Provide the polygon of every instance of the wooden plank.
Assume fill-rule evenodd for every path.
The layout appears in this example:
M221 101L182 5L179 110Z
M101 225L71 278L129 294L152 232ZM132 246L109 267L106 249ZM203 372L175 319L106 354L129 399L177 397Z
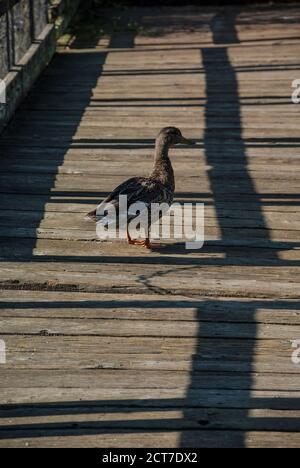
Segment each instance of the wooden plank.
M297 300L287 300L283 301L277 300L259 300L227 298L198 298L192 299L184 296L164 297L152 295L139 295L95 294L79 293L74 297L73 293L52 292L16 291L12 292L3 290L0 294L0 317L28 317L43 318L104 319L164 321L173 321L239 323L248 323L252 324L255 318L255 324L283 324L298 325L300 320L300 313Z
M87 264L87 271L83 272L78 265L69 264L68 271L57 271L57 264L52 264L50 271L42 262L31 265L35 268L30 270L30 264L24 263L22 267L9 265L0 271L0 281L1 289L23 289L53 291L96 292L100 293L109 292L134 294L147 293L195 295L227 297L278 298L286 298L295 299L299 298L299 285L298 277L288 270L285 276L272 275L259 268L255 271L253 266L237 268L236 266L225 268L220 272L219 268L203 271L203 266L199 265L197 272L195 266L190 269L179 265L175 268L167 264L162 267L151 267L151 263L147 265L148 275L143 277L145 269L145 256L139 259L140 268L128 263L120 273L120 259L116 256L115 265L108 263L101 264L93 271L89 271L91 264ZM99 264L99 251L95 262ZM66 252L61 252L62 260ZM50 251L48 255L50 261L51 257ZM226 278L223 277L226 270ZM186 270L183 275L182 269Z
M114 157L121 161L125 160L129 162L133 161L142 156L144 161L147 159L149 164L149 149L145 143L135 147L133 145L129 148L125 145L117 148L112 145L100 149L93 147L72 148L71 146L63 147L63 157L78 160L82 158L87 161L94 160L99 160L110 161L110 157ZM291 162L297 163L299 159L299 155L297 147L291 145L286 147L284 153L278 145L264 147L256 146L247 148L249 163L254 162L257 164L266 164L279 162L283 164ZM40 158L41 154L41 149L37 146L26 147L18 142L12 142L9 147L1 138L0 146L4 154L11 158L27 156L36 158ZM221 153L216 146L212 145L210 149L216 165L227 162L230 154L230 163L234 164L238 163L245 167L240 158L240 148L230 145L228 147L224 146ZM200 163L207 163L205 148L200 146L192 148L180 147L172 149L172 160L179 155L187 161L195 161ZM62 162L62 156L55 147L48 146L43 152L43 160L49 160ZM151 149L153 152L153 140L151 140ZM61 117L63 120L63 113Z
M49 335L46 330L40 330L39 335L7 335L5 339L8 345L7 351L12 360L21 362L22 352L26 357L30 352L33 359L35 350L42 356L43 351L54 355L59 351L66 357L73 349L76 355L82 352L82 360L89 358L92 363L94 358L105 360L107 356L113 356L121 360L123 351L126 356L132 354L132 358L152 355L156 354L156 360L165 359L174 355L181 356L182 360L188 358L187 366L192 363L192 358L199 362L199 367L203 358L203 363L211 361L212 368L216 354L220 357L224 356L224 360L235 361L238 369L239 362L249 363L253 357L254 364L265 361L273 364L273 374L277 371L276 363L279 358L279 366L285 358L287 367L291 363L292 341L288 339L256 340L255 331L255 324L252 324L253 334L251 338L244 338L242 348L240 338L227 338L217 337L213 340L209 337L202 337L201 341L194 337L180 337L117 336L113 339L109 336L69 336ZM48 365L51 369L54 363L49 362ZM61 359L61 367L66 366ZM69 368L74 368L75 363ZM176 368L176 363L171 367Z
M87 229L73 228L68 228L44 227L45 223L41 224L39 229L28 227L9 226L8 222L8 226L0 229L0 238L11 238L16 239L20 238L31 239L37 239L84 241L97 241L98 239L95 227ZM251 237L253 243L257 239L267 240L270 236L270 242L274 241L274 243L279 242L294 243L297 248L298 244L297 241L299 237L299 225L290 230L281 229L270 231L269 229L257 228L253 222L251 227L244 226L240 226L238 222L234 223L227 222L226 224L236 224L236 226L230 227L225 226L222 232L225 239L235 241L238 239L246 239ZM221 235L219 226L205 226L205 234L206 242L220 240ZM172 237L173 229L170 229L171 233L171 239L168 229L165 235L161 236L160 240L173 243L180 242L181 244L186 240L182 233L176 237ZM192 226L192 219L186 221L186 226ZM180 226L177 221L174 226ZM17 220L12 223L17 225Z
M97 370L104 369L117 371L128 370L151 371L220 372L238 375L242 373L251 372L270 374L288 373L297 375L299 371L298 366L293 363L291 357L293 351L292 340L257 340L253 337L249 339L243 338L245 342L241 351L240 338L205 338L197 339L161 337L157 338L141 337L113 337L56 335L50 335L47 330L41 330L39 335L3 335L7 349L7 359L6 370L51 370L56 371L58 367L67 371L72 370Z
M58 213L73 214L74 219L78 217L81 222L87 212L95 209L102 197L98 194L69 194L54 195L16 194L1 194L0 205L0 210L22 212L25 217L27 212L40 213L40 219L44 217L51 216L51 213ZM299 205L296 198L291 197L286 200L275 197L260 205L253 200L246 205L241 201L225 201L213 204L212 197L205 197L204 203L207 216L211 213L215 215L217 209L221 217L229 214L233 218L237 218L244 212L249 219L259 218L261 211L266 218L272 220L276 216L286 214L289 220L293 217L293 219L298 219L299 213ZM194 201L195 197L191 194L185 194L186 201ZM180 194L174 198L175 203L180 201ZM284 220L283 215L280 220Z
M181 432L168 432L156 431L154 432L125 430L117 434L107 434L107 431L85 429L85 435L78 435L78 428L68 432L68 435L63 436L61 435L57 436L54 429L52 438L47 430L43 430L37 431L35 439L31 439L27 431L19 432L19 438L13 438L0 441L0 446L8 448L15 447L71 448L109 448L118 446L118 448L146 448L150 446L154 448L176 448L180 447L187 448L230 448L234 447L259 448L299 448L299 433L269 432L251 432L243 433L240 431L187 431L186 435ZM7 433L0 433L0 436L7 438Z
M201 426L207 430L219 430L272 431L300 432L300 411L250 410L246 419L245 410L211 409L187 409L183 411L173 410L148 410L141 411L130 408L118 409L108 411L104 408L74 408L61 407L53 409L52 413L47 409L37 409L31 408L27 410L8 410L0 411L1 422L0 433L6 433L8 438L15 438L19 432L31 432L33 439L38 431L44 430L61 432L64 437L75 424L79 432L89 429L118 433L124 430L151 430L156 431L161 430L170 431L201 430Z
M218 372L204 373L198 372L194 374L191 382L189 372L167 371L124 370L120 371L102 369L98 370L79 370L75 371L69 370L68 372L59 369L55 373L55 377L56 385L65 388L73 387L74 388L113 388L117 389L136 388L152 389L157 388L165 389L179 387L202 390L209 389L246 390L250 387L254 390L265 390L296 391L299 389L300 377L294 374L252 374L250 377L249 373L234 374L229 376L225 373ZM1 381L0 382L0 388L9 388L13 387L24 388L32 387L32 382L35 382L36 388L47 388L53 384L53 370L31 370L29 374L24 370L0 370Z
M40 162L35 160L24 157L22 160L4 161L1 167L1 173L5 173L56 174L61 174L70 175L74 174L89 175L113 175L127 177L132 176L133 172L132 167L123 168L125 173L121 174L120 164L120 160L113 161L107 166L105 160L100 160L96 162L92 160L90 167L85 163L78 161L65 161L62 167L58 165L58 160ZM257 179L272 180L279 180L278 172L282 170L282 176L283 180L289 180L294 171L298 171L299 165L291 162L289 166L283 164L274 166L267 174L268 165L253 165L249 167L249 172L253 178ZM175 171L185 177L192 175L196 171L203 178L210 166L197 164L193 161L175 161L174 166ZM220 175L223 179L229 176L234 179L245 179L243 168L237 164L227 165L220 162L214 176ZM138 159L135 163L135 174L140 175L148 175L152 169L153 165L152 162L144 160L140 161ZM295 178L297 181L298 174Z
M61 251L59 243L54 241L73 241L82 242L78 246L84 245L83 242L90 241L97 242L97 247L104 248L112 244L118 249L120 241L124 243L123 238L110 240L99 240L95 228L93 230L71 229L62 229L19 227L8 227L0 228L0 254L3 258L7 258L7 249L9 245L17 244L14 250L10 252L9 258L14 258L18 256L28 256L28 245L32 245L32 239L37 241L36 249L34 254L39 255L40 246L45 246L44 255L54 255L59 256ZM247 247L267 248L274 249L281 247L282 249L299 247L298 241L299 235L298 230L278 230L258 229L254 228L250 229L246 227L229 228L225 227L223 232L223 245L227 245ZM168 230L166 235L160 237L160 250L161 254L168 253L176 253L177 249L181 254L184 247L185 238L177 235L169 238ZM205 227L205 243L218 245L221 240L221 231L219 227ZM79 251L75 249L77 253L71 248L76 246L69 243L69 251L71 256L79 257ZM92 249L87 247L80 252L81 256L91 256ZM245 259L244 262L249 263L249 261L255 265L260 264L257 259L252 260ZM144 250L135 248L136 251L145 252ZM25 239L21 244L17 239ZM133 250L131 246L127 246L127 249ZM33 254L31 247L30 257ZM276 255L273 255L273 259L276 259ZM11 238L12 242L8 242ZM172 252L169 250L173 248Z
M91 319L87 321L83 321L59 319L51 319L35 318L34 323L31 318L3 318L1 320L0 335L13 334L32 335L41 334L41 330L50 335L120 336L160 336L164 337L171 336L176 337L180 336L185 337L209 337L214 338L218 337L231 338L253 338L253 329L247 324L221 324L207 323L203 326L183 320L179 322L173 321L163 321L157 322L138 320L99 320ZM299 326L285 325L275 325L269 324L267 325L255 324L255 335L256 339L281 339L294 340L299 332Z
M108 194L117 186L124 181L124 177L118 176L108 176L104 177L75 175L57 175L55 179L55 184L51 175L12 175L0 174L1 192L8 193L56 194L63 193L72 195L72 192L81 194L86 193L96 196L100 199L106 194ZM246 176L245 178L246 182L240 181L232 182L229 189L225 186L220 184L214 193L217 196L226 193L230 196L240 194L241 190L244 190L243 195L254 202L256 197L263 195L273 196L284 194L291 196L297 196L299 192L300 181L294 180L290 177L289 180L277 180L268 182L268 191L266 192L266 182L263 180L255 180L252 187L247 182ZM178 181L177 188L177 197L181 194L190 193L199 200L197 201L202 203L206 196L212 196L212 191L206 178L201 178L195 175L191 178L182 178ZM201 193L194 192L201 182ZM252 191L256 188L256 194Z
M263 220L260 212L235 211L233 214L230 209L218 210L217 214L215 210L208 208L205 211L205 230L208 235L213 232L213 228L218 228L220 220L222 220L222 228L231 229L233 233L235 229L265 229L266 223L268 230L279 231L288 230L292 237L292 231L300 231L300 212L292 212L283 218L284 209L279 213L266 213ZM39 225L40 231L45 230L66 231L70 229L74 229L78 232L86 231L94 234L96 229L95 224L86 222L85 217L88 210L86 207L84 212L77 212L67 213L63 211L63 204L60 212L52 212L43 214L43 211L5 210L0 210L0 223L11 229L20 227L27 229ZM193 220L195 223L195 212L193 216L184 216L185 225L193 226ZM170 212L171 223L180 227L180 219L174 218L174 213ZM169 215L162 218L162 223L169 219ZM247 213L247 219L244 218Z
M13 410L17 408L32 410L36 408L47 408L52 409L61 407L70 408L74 407L95 408L101 407L112 408L136 408L140 410L147 408L160 408L164 410L171 408L220 408L251 409L263 409L267 408L277 410L299 410L299 401L300 395L299 391L285 391L273 390L269 391L245 390L227 390L207 389L203 392L191 388L187 394L185 388L172 388L168 389L156 388L151 389L141 388L130 388L125 389L119 388L65 388L52 385L48 388L36 387L19 388L15 386L1 389L3 410Z
M298 7L230 9L230 21L225 9L187 7L183 10L163 8L146 13L135 8L131 21L142 22L148 34L128 33L111 37L88 36L77 38L68 51L62 48L1 140L0 199L0 331L7 348L7 364L1 368L0 446L56 446L153 447L277 447L299 446L299 366L292 362L293 342L299 338L299 168L298 107L291 104L291 77L299 71ZM206 202L206 243L203 250L187 253L182 244L166 243L159 252L150 252L130 247L124 242L95 242L95 225L82 222L82 216L126 177L151 171L154 137L163 125L178 125L188 137L198 140L195 148L174 148L172 155L177 178L176 200ZM216 19L221 29L215 30Z

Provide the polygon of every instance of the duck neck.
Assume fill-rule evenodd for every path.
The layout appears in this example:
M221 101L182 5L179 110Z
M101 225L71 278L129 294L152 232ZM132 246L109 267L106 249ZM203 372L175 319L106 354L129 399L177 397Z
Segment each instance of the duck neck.
M169 145L163 141L157 140L155 150L155 155L154 168L151 176L160 181L164 185L173 190L175 189L175 179L172 164L169 158Z
M156 142L155 151L155 163L158 162L165 160L169 160L169 145L164 141L160 139L159 138Z

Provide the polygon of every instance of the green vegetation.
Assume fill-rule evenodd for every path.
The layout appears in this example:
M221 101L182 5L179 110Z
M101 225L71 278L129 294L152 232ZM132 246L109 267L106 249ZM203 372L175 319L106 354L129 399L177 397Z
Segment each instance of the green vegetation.
M131 31L136 32L142 32L142 28L137 22L130 18L126 18L124 15L124 9L128 8L130 2L119 1L109 0L111 1L101 0L93 0L90 2L83 2L73 21L65 35L59 42L61 45L65 45L73 35L74 36L81 41L90 40L94 37L98 37ZM105 8L109 8L107 7L113 8L113 14L105 12Z

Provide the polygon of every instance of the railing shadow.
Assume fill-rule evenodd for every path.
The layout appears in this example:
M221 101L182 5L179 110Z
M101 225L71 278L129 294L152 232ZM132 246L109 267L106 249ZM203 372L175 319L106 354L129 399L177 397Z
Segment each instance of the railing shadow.
M285 431L299 431L299 421L285 418L260 418L253 422L249 415L249 409L300 410L299 398L253 398L252 392L253 386L255 347L258 331L256 317L257 309L263 305L259 300L253 298L247 310L247 338L238 336L236 346L240 345L239 359L234 354L235 350L228 345L228 337L224 331L222 337L212 339L212 327L211 310L222 309L222 302L206 299L200 304L194 303L199 327L189 384L185 397L179 398L151 398L84 401L67 401L60 403L5 405L0 408L0 418L28 417L88 415L84 422L76 423L69 421L62 423L25 423L11 424L0 427L0 438L5 439L11 438L100 434L109 433L137 433L137 438L140 431L181 431L180 447L203 446L245 446L245 433L250 430L268 431L276 428ZM239 94L237 72L231 63L227 46L239 42L235 26L240 9L217 15L210 24L216 47L200 49L206 80L206 127L204 140L200 142L205 150L207 163L211 167L209 178L221 234L221 241L208 244L205 249L219 249L225 255L225 259L202 260L187 254L185 258L175 258L172 253L180 251L180 246L166 248L165 257L156 258L136 257L101 257L104 263L168 264L172 266L180 264L191 267L212 264L222 267L228 264L234 265L242 263L240 255L235 256L233 250L226 245L230 243L220 206L226 200L228 209L235 207L234 203L239 194L227 198L226 180L219 178L219 155L224 154L230 162L231 150L237 155L243 171L243 180L241 189L251 195L251 203L255 210L257 223L266 229L261 241L269 252L261 260L257 249L255 264L261 266L299 266L297 261L286 261L279 258L278 251L282 248L292 248L296 243L276 243L270 238L263 212L263 206L247 168L247 143L244 139L241 115L241 98ZM91 98L91 92L103 72L102 67L107 57L107 52L98 52L87 57L90 65L81 97L73 111L73 123L68 128L67 143L55 149L57 167L63 164L68 148L104 148L144 148L150 146L149 140L122 141L108 140L86 140L71 143ZM88 416L102 412L107 414L145 412L150 409L160 412L181 408L182 416L175 420L170 418L151 420L146 418L109 421L88 421ZM84 303L75 301L45 304L44 302L24 303L5 301L0 304L0 308L33 309L41 307L58 310L65 307L95 309L100 305L96 302ZM42 256L38 257L33 255L37 240L32 238L23 243L22 251L28 261L99 262L99 257ZM87 66L84 52L82 56L56 57L52 67L62 73L65 67L75 75ZM50 201L51 191L54 186L56 173L53 173L43 188L43 197L35 201L36 210L43 214L35 223L36 228L40 227L46 204ZM233 149L226 137L217 127L216 123L225 118L228 112L237 125ZM171 98L160 99L124 100L121 106L172 106ZM101 302L100 307L104 309L112 307L119 309L130 307L145 308L148 304L137 298L134 302ZM253 260L247 246L252 240L245 235L237 249L244 249L243 265L253 265ZM298 304L277 300L268 302L268 307L275 312L277 308L298 310ZM132 47L133 38L125 37L120 44L114 39L110 47ZM200 191L193 194L177 194L184 200L187 196L202 200L205 195ZM226 410L225 420L212 412L210 408ZM162 300L151 305L155 310L169 307ZM243 310L244 304L237 299L232 301L232 308ZM193 106L205 105L204 99L200 98L196 104L192 98L188 105ZM106 193L93 192L87 189L86 195L96 198ZM283 145L297 146L299 141L282 140ZM53 78L53 86L60 85L61 75ZM191 303L182 302L176 305L181 308L190 307ZM270 147L273 142L266 139L260 145ZM207 346L206 339L213 340L217 347ZM226 300L226 311L232 318L232 311ZM99 107L112 104L99 99ZM6 135L13 135L16 130L13 125ZM215 92L216 88L223 88L222 95ZM70 196L70 192L60 192L62 196ZM299 204L298 197L294 196L295 204ZM205 362L202 356L209 356ZM227 359L228 368L223 363ZM118 99L114 105L121 104ZM142 281L147 282L147 276Z
M244 447L247 432L274 432L296 433L300 431L300 418L291 417L291 412L300 410L299 391L289 392L283 390L284 384L282 379L280 389L271 390L269 384L276 369L276 360L281 356L281 369L285 362L282 353L285 346L283 337L278 341L274 340L274 367L266 360L265 382L258 388L252 389L249 376L254 375L253 359L253 346L257 339L257 333L253 337L253 311L264 310L277 314L278 325L285 322L284 315L299 309L296 301L253 300L251 304L237 300L216 300L212 299L172 301L166 299L146 301L135 299L124 301L67 301L26 303L9 301L1 301L1 309L12 308L19 313L23 310L43 308L50 318L55 307L57 316L63 308L73 310L71 321L76 319L77 312L84 310L94 311L94 318L100 320L109 318L109 310L115 309L119 318L120 338L123 334L122 319L140 320L140 311L146 309L152 314L165 315L171 307L181 309L176 313L184 323L187 311L191 321L191 310L199 327L197 342L194 349L192 379L186 397L171 397L172 393L184 393L184 387L176 388L177 375L182 374L182 370L174 371L162 387L157 387L152 381L153 372L144 373L144 382L139 381L135 389L136 398L126 398L126 393L132 394L132 387L124 382L120 371L120 384L115 384L113 388L105 385L86 387L86 393L92 390L109 395L105 399L65 401L1 405L0 410L0 440L52 438L76 437L99 435L98 444L101 448L101 436L119 435L136 437L136 446L140 445L139 434L169 434L172 441L172 434L182 433L181 447ZM176 353L177 339L173 343L169 336L169 354L162 350L166 347L166 339L161 332L161 343L156 347L157 361ZM103 349L103 359L98 355L90 365L95 375L88 378L99 380L99 373L104 372L99 362L107 360ZM288 378L297 379L296 367L292 370L292 362L285 370L291 373ZM55 334L48 333L47 339L51 348L55 349ZM186 353L191 344L182 343L181 353ZM123 394L122 398L111 398L110 392ZM89 368L83 366L80 370L80 379ZM132 361L138 356L130 350ZM170 311L169 320L174 320ZM154 395L142 397L145 393ZM161 390L166 394L161 398ZM107 370L115 371L113 366ZM128 343L126 352L131 348ZM140 444L146 444L144 438ZM123 371L129 370L123 366ZM150 324L153 319L148 318Z
M234 153L238 152L238 161L243 167L243 179L240 189L241 194L248 193L251 197L251 205L255 205L257 225L265 228L263 239L266 247L270 247L273 243L268 230L262 207L261 196L257 193L252 179L247 169L248 160L247 155L247 149L243 137L243 128L241 114L241 108L237 73L231 62L227 45L239 43L236 22L241 10L237 9L225 9L214 17L210 25L214 43L219 47L201 49L201 55L206 73L206 93L207 97L206 112L206 126L204 142L207 163L211 168L208 174L212 191L214 195L215 208L221 233L221 242L225 245L228 238L226 224L219 204L226 201L228 210L235 209L234 198L232 201L228 200L226 186L230 190L231 180L225 181L218 177L219 169L219 161L218 156L224 152L224 146L230 162L230 143L225 133L220 130L217 125L223 118L226 122L227 114L235 123ZM252 339L252 347L247 347L248 360L250 367L246 374L233 373L227 377L223 385L230 387L230 382L240 378L243 383L244 395L244 408L239 415L242 428L244 422L249 421L247 406L251 407L252 392L254 369L250 364L254 362L257 334L256 311L257 301L253 300L250 304L248 312L248 331ZM246 431L242 431L229 437L229 447L246 447ZM268 260L260 262L256 257L256 265L278 264L277 249L269 249ZM191 392L197 379L197 367L191 374L190 390L185 400L189 401ZM220 265L235 259L231 257L233 251L224 247L225 261L220 261ZM182 432L181 447L189 446L189 432ZM223 446L222 434L216 435L215 446ZM197 353L194 358L196 363L201 350L201 335L199 335ZM217 362L220 358L218 349L216 348L215 355L210 357ZM196 445L201 445L201 432L199 432L198 443L196 437ZM201 334L205 332L205 324L201 324ZM205 396L205 392L199 390L199 396ZM283 425L287 428L290 424L286 421ZM254 430L261 430L259 423ZM298 400L294 403L299 407L300 401ZM222 390L220 390L220 397L222 400ZM219 63L216 70L215 63ZM223 92L216 92L219 88ZM243 241L247 240L246 236Z

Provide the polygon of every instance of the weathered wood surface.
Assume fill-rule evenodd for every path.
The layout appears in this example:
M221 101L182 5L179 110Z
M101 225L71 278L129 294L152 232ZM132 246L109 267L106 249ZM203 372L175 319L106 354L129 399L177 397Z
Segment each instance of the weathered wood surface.
M48 14L47 14L49 3L47 0L34 0L30 2L27 0L18 0L13 2L1 2L0 9L0 50L2 50L0 64L0 78L3 79L10 70L18 64L30 47L33 42L40 36L48 22Z
M79 0L15 0L7 1L0 1L0 79L4 81L6 92L6 104L1 98L0 109L0 133L4 129L14 114L16 110L43 70L49 63L55 53L57 37L63 33L77 9L79 4ZM49 9L50 5L54 4L57 13L53 19L53 24L49 24L50 16Z
M0 366L0 447L63 447L300 447L300 366L292 362L293 342L300 339L300 299L299 107L291 103L292 81L300 77L299 6L239 8L235 9L193 8L130 11L124 14L143 26L141 33L126 32L110 37L78 37L68 49L61 49L0 140L0 289L0 338L6 341L8 363ZM164 125L176 125L199 144L194 148L176 148L171 152L177 177L176 200L206 203L206 244L201 251L186 252L182 243L167 242L155 253L129 247L125 242L97 242L94 226L83 221L84 215L118 183L126 177L148 173L152 166L153 137ZM103 12L110 20L114 12Z

